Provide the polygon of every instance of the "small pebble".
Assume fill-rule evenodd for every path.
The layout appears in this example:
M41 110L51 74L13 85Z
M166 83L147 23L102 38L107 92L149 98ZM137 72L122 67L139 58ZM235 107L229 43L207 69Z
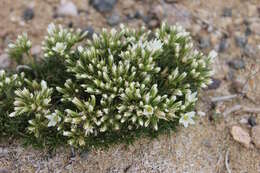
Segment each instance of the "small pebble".
M252 138L253 142L258 149L260 149L260 125L255 126L253 127L251 132L252 136Z
M8 55L9 54L3 53L5 54L1 54L0 57L0 69L2 69L10 67L11 63L11 61Z
M248 119L248 124L253 127L254 126L258 125L257 124L256 122L256 118L254 116L250 116Z
M34 17L34 10L31 8L26 8L23 13L23 19L26 21L32 20Z
M4 168L0 168L0 173L11 173L8 169Z
M232 8L229 8L225 7L222 12L222 16L225 17L232 17Z
M218 52L224 52L228 49L229 45L227 39L221 39L220 44L219 42Z
M31 54L34 55L39 55L41 51L41 45L36 45L32 47L31 50Z
M80 158L85 159L83 160L87 160L89 155L89 151L87 149L86 151L82 151L80 154Z
M237 70L241 69L244 69L245 67L245 63L243 59L234 59L230 61L229 60L228 65L232 68Z
M78 15L78 11L76 6L73 2L62 0L60 5L57 10L57 15L60 16L76 16Z
M119 14L117 13L113 13L112 15L107 18L107 21L110 26L114 26L118 24L120 21L121 20Z
M212 82L210 85L209 84L207 89L212 90L218 89L219 88L221 84L221 80L214 78L212 78Z
M117 0L91 0L89 1L90 5L92 5L97 11L102 12L108 12L112 11L114 7L117 2Z
M251 139L249 133L242 128L238 126L233 126L231 129L231 134L234 140L240 143L247 148L251 147L250 146Z
M208 37L202 36L204 37L200 37L199 40L199 47L202 49L206 49L210 47L211 45L210 38Z
M246 46L247 42L248 42L247 37L243 36L236 36L235 39L236 46L241 47L239 48L244 48Z
M93 27L89 26L87 27L84 29L83 28L83 32L87 32L86 31L88 32L87 36L88 38L92 38L92 34L93 35L95 31L94 31Z

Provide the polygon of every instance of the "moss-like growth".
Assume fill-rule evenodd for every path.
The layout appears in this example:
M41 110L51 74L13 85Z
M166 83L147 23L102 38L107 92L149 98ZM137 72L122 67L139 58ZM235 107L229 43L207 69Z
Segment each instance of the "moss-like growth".
M9 87L8 94L2 93L0 106L1 116L1 123L6 122L6 112L14 119L8 118L9 124L19 118L23 128L20 132L30 134L39 142L52 143L56 139L60 141L66 140L71 145L77 147L90 147L105 146L112 143L125 142L129 143L134 139L143 135L155 136L160 133L174 129L179 122L186 127L194 123L193 119L195 115L194 106L197 100L197 92L200 88L204 88L211 82L210 78L212 72L209 66L216 54L212 52L206 56L194 49L189 33L179 26L169 26L164 23L154 33L143 28L137 31L121 25L118 31L114 29L108 31L104 28L100 34L94 34L92 41L86 38L86 33L66 29L51 24L48 28L48 34L43 43L44 58L39 61L33 61L25 66L27 68L18 71L24 71L20 78L15 73L12 77L1 76L0 90L5 90L6 83ZM9 51L10 55L20 63L23 53L29 57L31 44L26 35L19 37L16 43L11 45ZM4 128L0 131L9 131ZM13 78L18 79L13 82Z

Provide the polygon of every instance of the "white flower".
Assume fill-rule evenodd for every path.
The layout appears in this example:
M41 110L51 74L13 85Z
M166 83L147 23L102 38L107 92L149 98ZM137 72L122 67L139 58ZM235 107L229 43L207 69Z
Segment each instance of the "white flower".
M66 48L66 44L61 42L57 42L55 46L55 47L52 48L54 51L62 55L63 55Z
M48 127L55 126L59 121L60 123L61 119L56 113L52 113L51 115L47 115L46 118L49 120Z
M184 125L185 128L188 127L189 124L195 124L194 120L193 119L194 115L195 117L195 112L193 111L191 112L189 112L182 115L179 121L179 123Z
M153 107L149 105L145 105L144 108L143 114L148 116L153 114L154 112L154 111Z
M148 42L146 46L147 49L152 52L155 52L161 49L163 45L163 44L160 40L156 39L153 40Z
M191 103L196 101L197 99L196 95L197 97L197 92L191 93L191 92L189 89L186 95L185 94L186 100L187 102Z
M47 30L48 34L53 35L54 32L56 28L54 24L52 22L50 25L49 23Z

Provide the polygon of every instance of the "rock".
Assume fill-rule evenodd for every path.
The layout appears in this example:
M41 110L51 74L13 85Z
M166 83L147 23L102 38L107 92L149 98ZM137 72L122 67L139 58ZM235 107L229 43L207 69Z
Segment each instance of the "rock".
M199 47L202 49L206 49L210 47L211 45L210 38L206 36L202 36L204 37L200 37L199 40Z
M93 27L89 26L87 27L84 29L83 28L83 32L87 32L86 31L88 32L87 36L88 38L92 38L92 34L93 35L95 31L94 31Z
M248 119L247 118L243 118L238 122L241 124L247 124L248 123Z
M248 124L253 127L257 125L256 120L256 118L255 117L251 115L248 119Z
M225 17L232 17L232 8L228 8L226 6L222 11L222 16Z
M8 157L9 153L8 155L9 152L8 149L0 147L0 158L3 157Z
M248 43L247 37L243 36L235 36L235 40L236 46L241 47L239 48L243 48L247 45L247 41Z
M34 55L39 55L41 52L41 46L40 45L36 45L32 47L31 50L31 54Z
M243 93L243 89L244 89L245 82L240 81L242 80L235 79L233 81L232 79L231 87L231 91L235 92L236 93Z
M260 35L260 22L259 24L260 20L259 22L256 22L252 23L250 29L251 29L253 33Z
M114 7L117 2L117 0L91 0L89 1L90 5L92 5L97 11L102 12L108 12L112 11Z
M254 126L251 131L252 139L253 142L258 149L260 149L260 125L256 125L258 126Z
M0 57L0 69L7 68L11 65L11 61L8 55L9 54L3 53L5 54L1 54Z
M78 15L78 11L76 5L72 2L70 1L62 0L60 5L57 10L57 15L60 16L76 16Z
M71 20L68 24L68 27L71 28L73 27L73 22Z
M220 87L221 83L221 80L214 78L212 78L212 82L210 85L209 84L207 89L212 90L214 90Z
M89 155L89 151L87 149L86 151L82 151L80 154L80 158L85 159L83 160L87 160Z
M232 68L237 70L241 69L244 69L245 67L245 63L243 59L234 59L230 61L229 60L228 65Z
M34 17L34 10L31 8L26 8L23 12L23 19L26 21L32 20Z
M245 34L245 36L247 36L251 35L252 31L250 28L251 27L246 27Z
M166 3L177 3L179 1L177 0L165 0Z
M112 15L107 18L107 23L111 26L113 26L117 25L120 21L121 20L119 14L117 13L112 13Z
M9 170L4 168L0 168L0 173L11 173Z
M242 127L237 126L233 126L231 129L231 134L234 140L240 143L247 148L251 147L250 146L251 139L248 132L241 128Z
M218 52L223 52L227 50L229 46L227 39L223 38L225 39L221 39L221 40L218 47Z

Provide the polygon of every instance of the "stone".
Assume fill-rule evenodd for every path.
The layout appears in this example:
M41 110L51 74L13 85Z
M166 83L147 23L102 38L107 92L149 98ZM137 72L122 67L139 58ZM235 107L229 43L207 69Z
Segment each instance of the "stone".
M92 5L97 11L102 12L108 12L112 11L114 7L117 2L117 0L91 0L89 1L90 5Z
M214 78L212 78L212 82L210 85L209 84L207 89L212 90L214 90L220 87L221 83L221 80Z
M78 11L76 6L73 2L64 0L62 0L61 3L57 9L57 15L60 16L76 16L78 15Z
M8 149L0 147L0 158L3 157L8 157L9 153L8 155L9 152Z
M259 24L260 20L259 22L255 22L251 24L250 29L251 29L253 33L260 35L260 22Z
M243 36L235 36L235 42L237 47L244 48L247 44L248 40L247 37Z
M225 39L221 39L221 40L218 47L218 52L224 52L228 49L229 45L227 39L223 38Z
M245 36L247 36L251 35L252 31L250 28L251 27L246 27L245 34Z
M242 124L247 124L248 123L248 119L247 118L244 118L240 119L239 123Z
M0 168L0 173L11 173L8 169L4 168Z
M254 126L251 131L252 139L253 142L258 149L260 149L260 125L256 125L258 126Z
M11 64L11 61L8 55L9 54L3 53L5 54L1 54L0 57L0 69L8 68Z
M32 20L34 17L34 10L31 8L26 8L23 12L23 19L26 21Z
M31 50L31 54L34 55L39 55L41 52L41 46L40 45L36 45L32 47Z
M249 133L242 128L238 126L233 126L231 129L231 134L234 140L238 142L247 148L251 147L250 146L251 139Z
M229 60L228 65L232 68L237 70L241 69L244 69L245 67L245 63L243 59L234 59L230 61Z
M251 115L248 119L248 124L253 127L257 125L256 120L256 118L255 117Z
M87 160L89 155L89 151L87 149L86 151L82 151L80 154L80 158L85 159L83 160Z
M118 24L121 20L119 14L117 13L112 13L112 15L107 18L107 22L110 26L114 26Z
M177 0L165 0L166 3L177 3L179 1Z
M199 47L202 49L206 49L210 47L211 45L210 38L206 36L202 36L204 37L200 37L199 40Z
M90 26L86 27L84 30L83 28L83 32L87 32L86 31L88 32L87 36L88 38L92 38L92 37L94 33L95 32L93 27Z
M232 17L232 8L225 7L222 11L222 16L225 17Z

